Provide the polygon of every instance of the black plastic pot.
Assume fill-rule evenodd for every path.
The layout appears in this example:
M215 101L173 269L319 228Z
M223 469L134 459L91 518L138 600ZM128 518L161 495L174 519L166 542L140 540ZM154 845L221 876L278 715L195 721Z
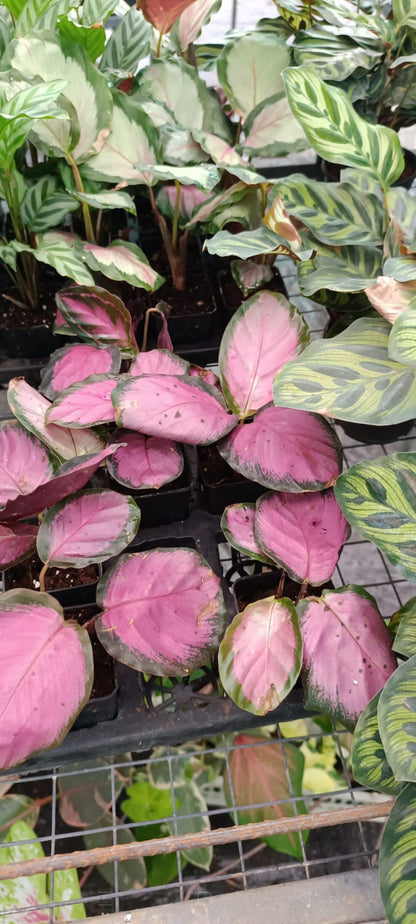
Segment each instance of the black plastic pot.
M118 684L115 667L115 663L104 650L96 635L92 621L88 629L93 649L94 667L94 674L106 672L110 688L110 693L100 696L91 695L90 699L77 718L72 728L76 729L91 728L98 723L112 720L116 717L118 709ZM95 616L100 612L94 603L81 604L64 609L65 619L74 619L79 624L83 625L93 620ZM80 609L83 617L79 619Z
M59 335L54 335L49 327L42 325L38 325L31 328L18 328L0 329L0 350L4 357L11 357L32 359L41 358L48 358L53 351L63 346L74 338L70 338Z
M275 594L279 585L283 570L274 568L258 574L237 578L233 586L233 595L236 606L237 612L241 612L247 605L256 601ZM301 586L286 576L285 582L279 596L288 598L296 602ZM306 595L320 596L323 590L333 588L332 582L328 582L319 587L308 586Z
M398 186L410 189L416 177L416 153L407 149L403 149L403 153L405 161L405 170L395 183L391 184L395 187ZM321 173L321 178L328 182L339 182L341 170L344 169L343 165L334 164L318 157L318 162Z
M232 260L221 260L213 264L216 275L217 298L219 309L226 325L229 322L237 310L246 299L243 295L237 284L232 276L230 264ZM272 267L274 275L273 279L262 287L266 290L282 294L288 299L288 294L282 278L276 267ZM258 289L253 295L262 289Z
M80 606L86 604L95 603L97 582L102 574L102 566L99 564L95 566L97 571L97 577L95 581L89 584L80 585L59 589L50 589L46 592L56 598L63 608L69 607ZM5 590L11 589L12 585L9 577L13 574L13 568L11 568L1 573L2 582ZM53 570L53 565L50 569Z
M236 503L253 502L264 493L266 489L260 485L239 475L221 458L216 447L205 447L199 446L197 450L200 485L203 498L209 511L215 514L222 514L227 505ZM210 463L215 453L216 470L210 470Z
M192 475L187 453L184 449L184 467L180 476L168 485L158 490L130 492L136 501L141 511L141 528L159 526L163 524L169 524L178 520L185 520L189 515L189 508L192 486Z

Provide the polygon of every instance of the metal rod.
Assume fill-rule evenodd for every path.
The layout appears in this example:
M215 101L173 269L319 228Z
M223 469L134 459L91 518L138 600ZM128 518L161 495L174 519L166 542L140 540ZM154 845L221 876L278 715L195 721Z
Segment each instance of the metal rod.
M0 865L0 880L9 879L48 873L59 870L97 866L106 863L167 854L177 851L187 850L198 847L215 846L296 831L326 827L378 818L387 816L391 810L395 800L387 800L373 805L366 805L325 812L319 812L274 820L234 826L229 828L206 831L195 834L175 835L164 838L81 851Z

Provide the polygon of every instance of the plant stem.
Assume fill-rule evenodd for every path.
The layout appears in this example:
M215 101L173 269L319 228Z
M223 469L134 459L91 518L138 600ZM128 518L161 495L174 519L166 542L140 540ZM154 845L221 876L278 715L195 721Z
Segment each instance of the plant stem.
M286 573L287 572L283 571L282 572L277 589L275 593L275 599L279 599L282 597L286 578Z
M301 600L306 597L308 590L308 582L307 580L302 583L295 605Z
M43 566L39 574L39 588L40 592L44 593L45 591L45 576L49 566L49 561L47 561Z
M161 47L162 43L163 36L163 32L162 30L159 34L159 37L156 52L156 58L160 58Z
M87 241L91 243L95 243L95 238L91 214L88 204L86 202L82 202L82 208ZM68 162L71 167L77 192L83 193L85 192L78 166L72 157L68 152L67 157Z
M174 214L172 224L172 240L173 248L177 251L177 246L179 225L180 207L181 187L179 181L175 179L174 181L176 189L176 196Z

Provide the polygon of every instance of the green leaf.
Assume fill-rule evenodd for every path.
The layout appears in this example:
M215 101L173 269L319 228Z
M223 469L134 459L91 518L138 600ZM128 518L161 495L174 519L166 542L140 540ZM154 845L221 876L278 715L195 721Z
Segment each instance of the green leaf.
M38 262L45 264L54 268L58 274L64 277L69 277L79 284L88 285L94 285L93 276L89 273L82 256L82 249L65 240L65 235L58 232L47 232L37 235L37 248L32 248L14 241L13 246L18 253L24 252L31 253Z
M398 281L405 283L406 282L411 282L416 279L416 261L413 255L397 258L389 258L385 261L383 269L384 275L391 276Z
M379 730L388 760L397 779L412 782L416 781L416 697L415 692L416 670L416 654L400 665L386 683L381 693L378 709Z
M158 144L158 134L151 120L142 107L123 93L115 91L111 130L100 151L82 167L82 177L126 184L141 184L152 185L153 177L146 171L141 171L137 166L138 161L147 165L155 164L157 160Z
M79 202L86 202L90 208L99 209L123 209L135 215L136 213L136 207L133 199L127 192L115 189L113 190L103 190L97 193L84 193L78 192L74 194Z
M298 267L298 280L303 295L310 296L320 289L324 288L339 292L358 292L372 284L382 267L382 257L381 250L368 246L337 246L331 250L320 243L313 258L312 266Z
M204 247L209 253L221 256L234 256L245 259L255 256L269 253L284 254L298 260L309 259L313 250L297 250L295 253L284 239L272 231L262 226L253 230L233 234L228 231L220 231L211 238L205 241Z
M356 79L356 72L359 68L366 72L370 71L378 65L384 54L384 44L379 40L379 48L372 48L358 44L354 39L341 33L337 35L332 25L318 23L315 27L299 31L293 44L294 61L298 65L311 65L321 79L336 82L344 82L352 73Z
M137 245L117 238L107 247L86 243L84 247L85 260L91 269L97 272L101 272L109 278L126 282L133 286L143 288L149 291L154 291L160 287L164 281L163 277L153 270L143 252Z
M95 62L98 57L102 55L105 47L106 34L104 27L95 25L88 27L71 20L66 17L62 17L59 23L59 33L63 38L73 42L79 43L86 51L91 61Z
M338 88L327 85L319 78L313 69L306 67L292 68L286 70L284 77L288 97L293 113L300 122L311 144L319 155L329 161L354 167L360 167L367 172L384 187L391 186L400 176L404 169L404 160L397 134L389 128L379 125L372 125L358 115L345 93Z
M398 797L387 820L382 841L379 860L380 874L380 886L383 903L390 924L412 924L416 915L416 786L411 784L405 787Z
M412 29L416 29L416 9L414 0L393 0L393 12L394 18L398 27L404 27Z
M382 319L362 318L351 324L347 330L329 340L319 340L307 347L301 356L291 361L274 379L274 403L279 406L303 409L346 420L377 425L396 423L414 418L416 399L416 373L407 366L398 364L388 357L388 348L390 325Z
M353 776L361 785L380 792L396 795L402 790L402 784L397 781L388 762L380 735L377 712L380 694L379 692L369 703L361 714L354 730L352 752L352 764Z
M165 822L159 820L172 817L172 801L170 791L159 790L141 776L126 791L128 798L122 802L121 809L132 821L140 823L149 822L134 828L135 840L140 841L167 836L169 831ZM147 886L158 886L169 882L176 878L178 874L177 854L169 854L165 856L146 858Z
M36 804L33 799L23 795L12 793L8 793L0 798L0 842L4 841L9 826L13 824L18 816L24 816L24 820L26 825L33 829L37 822L39 814L39 805Z
M290 50L284 41L275 33L252 32L241 36L225 45L217 60L218 79L227 96L229 102L236 113L244 119L261 103L283 90L282 71L290 62Z
M84 0L82 10L82 19L83 25L89 27L106 22L106 21L117 6L117 0Z
M23 4L23 9L16 22L15 35L20 36L25 35L36 27L39 29L49 28L53 29L59 16L63 15L71 8L77 5L77 0L46 0L27 0Z
M60 224L68 213L78 209L78 203L71 195L58 188L56 177L44 176L36 183L27 189L21 205L21 218L28 229L35 232L46 231Z
M169 822L168 827L172 835L197 834L211 829L206 802L199 788L193 780L189 780L181 785L175 785L174 790L177 805L176 810L176 822ZM201 869L209 870L213 859L213 848L208 846L181 851L181 856L189 862ZM196 817L180 818L184 815L193 815Z
M393 645L393 650L397 653L406 657L410 657L416 654L416 597L413 597L394 614L394 621L393 625L398 627L396 628Z
M53 901L58 903L60 899L64 902L79 899L79 904L64 905L55 909L54 920L57 922L69 922L69 924L76 920L83 920L87 917L85 908L82 902L82 898L78 875L76 868L55 871L53 881ZM49 875L48 880L49 890L51 885Z
M392 328L389 340L388 349L389 357L397 362L416 370L416 294L411 300L407 308L403 310L395 321Z
M146 885L147 877L145 860L140 857L117 862L117 886L120 891L138 891ZM98 848L107 848L113 846L113 832L112 827L113 819L110 812L99 821L99 827L105 827L109 830L93 833L86 833L83 839L87 850ZM115 873L115 865L113 861L99 866L98 871L104 879L112 888L116 888ZM135 835L127 828L118 827L117 832L117 844L127 844L136 843ZM175 873L177 870L175 853Z
M10 100L1 102L0 121L0 165L5 169L10 169L13 156L15 152L26 140L35 120L58 120L57 124L65 124L68 117L66 112L53 104L66 87L66 80L51 80L47 83L43 83L20 90Z
M164 165L157 165L147 166L147 171L152 177L154 181L161 180L174 180L185 185L196 185L204 190L211 190L216 186L220 179L220 175L216 167L210 164L200 164L196 166L182 167L163 164ZM138 168L143 171L145 170L145 165L138 163Z
M112 33L107 43L99 66L100 70L107 74L129 75L136 72L139 61L149 53L152 31L150 24L146 22L141 11L131 8L120 20L116 28Z

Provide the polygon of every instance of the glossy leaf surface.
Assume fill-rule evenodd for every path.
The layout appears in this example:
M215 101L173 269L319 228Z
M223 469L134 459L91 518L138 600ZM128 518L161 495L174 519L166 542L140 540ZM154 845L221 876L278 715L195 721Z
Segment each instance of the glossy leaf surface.
M29 495L41 485L47 483L53 476L55 465L53 458L43 444L16 421L5 421L0 424L0 509L21 496Z
M352 766L354 779L362 785L370 789L389 794L397 795L404 785L396 779L388 762L380 735L377 710L380 697L379 692L369 703L360 716L354 731L352 754Z
M189 370L189 363L185 360L168 350L164 349L154 349L149 351L139 353L133 361L128 372L135 377L144 374L154 374L181 375L188 374Z
M140 433L127 430L121 430L112 435L124 445L118 449L107 462L107 468L111 476L118 482L131 489L145 489L154 490L178 478L182 471L184 463L183 456L177 444L170 440L160 439L156 437L148 437Z
M32 550L36 548L36 539L38 527L35 525L24 523L17 523L13 526L0 524L0 569L4 570L23 560L31 554Z
M112 393L122 377L107 374L92 375L63 390L51 405L46 414L46 424L55 423L59 426L78 429L112 422L114 418L114 410L111 398Z
M380 852L380 886L383 903L389 921L393 924L411 924L412 920L416 914L416 892L415 887L416 861L416 787L411 784L405 787L398 797L386 822Z
M254 524L256 511L256 507L255 503L240 503L226 507L222 516L221 523L221 527L226 539L234 548L253 559L265 562L269 564L271 560L264 553L257 543L254 533Z
M120 369L121 359L118 347L110 347L102 349L91 344L70 344L55 351L51 356L47 366L43 369L40 390L51 402L65 389L91 375L106 374L117 374Z
M120 299L111 293L98 287L70 286L57 293L56 300L59 309L64 319L74 333L84 340L105 345L114 345L119 347L123 354L130 356L136 354L138 350L132 327L131 316Z
M416 763L415 752L416 730L416 699L414 694L416 673L416 654L406 661L401 663L382 691L378 708L378 716L380 732L388 760L397 779L416 782Z

